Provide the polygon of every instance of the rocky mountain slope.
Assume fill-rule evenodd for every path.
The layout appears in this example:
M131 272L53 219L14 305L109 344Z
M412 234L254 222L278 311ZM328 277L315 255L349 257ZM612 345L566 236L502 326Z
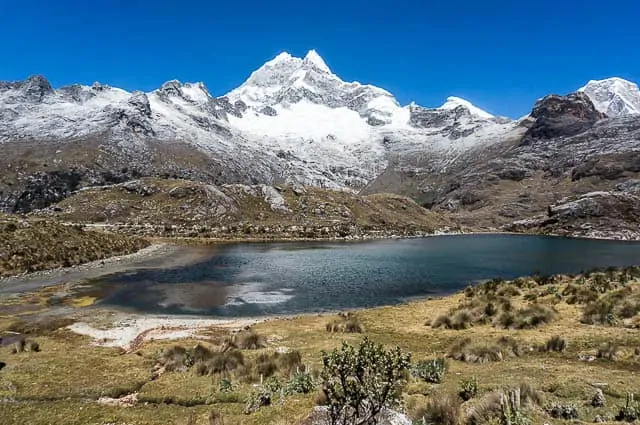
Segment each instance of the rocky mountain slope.
M186 180L144 178L106 187L91 188L80 191L51 207L36 212L39 216L54 217L64 222L81 223L92 223L96 226L131 234L193 237L286 239L291 238L355 238L375 236L410 235L459 230L455 224L441 215L424 209L409 198L397 195L384 194L357 196L347 192L300 186L286 187L262 185L251 186L235 184L217 186Z
M311 51L303 60L283 53L255 71L242 86L223 97L213 97L203 84L169 81L151 93L130 92L96 83L91 86L76 85L54 89L44 77L35 76L23 81L0 84L0 166L4 171L0 179L0 208L9 211L27 211L56 202L80 187L122 182L142 176L177 177L212 183L271 184L291 183L357 191L378 175L388 164L406 157L431 156L435 167L443 167L460 153L511 131L513 125L508 119L493 117L460 98L449 98L441 108L427 109L414 104L402 107L388 91L369 85L344 82L329 70L317 53Z
M253 72L241 86L222 97L213 96L203 84L169 81L150 93L130 92L96 83L91 86L76 85L54 89L45 78L36 76L23 81L0 84L0 211L25 212L45 208L89 187L120 185L145 177L179 179L220 187L225 185L308 186L368 194L388 192L407 196L472 228L506 228L514 222L546 214L552 206L575 201L592 192L617 192L640 173L640 92L636 84L617 78L589 82L575 93L564 96L551 95L539 100L527 117L517 121L494 116L457 97L449 97L441 107L426 108L413 103L402 107L390 92L378 87L340 79L314 50L301 59L282 53Z
M505 226L512 230L522 229L522 225L510 226L513 221L546 214L556 204L576 200L591 192L614 191L596 217L587 210L581 212L582 221L592 222L603 234L638 226L633 214L625 216L626 224L621 224L620 219L611 220L624 205L617 203L619 192L633 200L635 195L627 193L634 185L630 183L640 176L640 115L628 114L610 118L598 110L584 91L564 96L550 95L538 101L529 116L518 124L518 133L510 138L498 139L488 146L474 147L460 156L443 172L431 171L429 163L417 163L410 167L401 165L389 168L366 188L364 192L389 191L410 195L437 211L447 212L465 225L478 226L495 229ZM555 218L555 230L566 224L566 220L558 222ZM586 204L578 202L578 208ZM626 237L624 232L617 236Z

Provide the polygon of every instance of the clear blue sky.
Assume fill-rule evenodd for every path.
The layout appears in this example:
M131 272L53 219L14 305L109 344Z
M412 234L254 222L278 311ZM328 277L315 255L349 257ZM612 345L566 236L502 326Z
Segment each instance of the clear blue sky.
M44 74L56 87L77 82L88 84L97 81L127 89L153 90L166 80L204 81L212 94L221 95L242 83L251 71L283 50L299 57L314 47L336 74L345 79L374 84L390 90L403 105L412 100L424 106L439 106L449 94L460 96L495 114L517 117L527 113L536 99L550 93L565 93L575 90L588 81L617 75L640 83L640 0L507 0L369 1L329 0L304 1L252 0L205 1L123 0L0 0L0 80L18 80L32 74Z

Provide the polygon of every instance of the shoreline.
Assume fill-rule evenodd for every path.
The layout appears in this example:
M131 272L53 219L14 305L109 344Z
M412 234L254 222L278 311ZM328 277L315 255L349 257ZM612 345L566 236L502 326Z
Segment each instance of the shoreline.
M64 268L57 268L9 276L0 278L0 294L12 294L54 285L64 282L85 280L123 271L132 270L142 267L144 262L149 261L172 260L169 266L177 266L189 263L189 253L179 252L185 247L208 247L219 245L250 243L260 244L277 243L316 242L352 243L391 240L414 239L448 236L500 235L519 236L532 236L571 239L633 243L640 243L640 239L620 239L613 237L597 237L593 236L526 233L492 230L485 231L469 231L441 232L429 234L413 235L377 235L351 236L340 238L224 238L179 238L157 237L149 238L151 245L131 254L108 257L100 260ZM20 290L10 290L10 287L19 285L25 288ZM178 258L171 259L170 254L177 254Z

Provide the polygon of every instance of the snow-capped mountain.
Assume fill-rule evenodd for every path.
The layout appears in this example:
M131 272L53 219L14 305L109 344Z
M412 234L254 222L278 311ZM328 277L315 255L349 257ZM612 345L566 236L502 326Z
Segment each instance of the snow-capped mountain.
M381 88L357 82L345 82L332 72L321 57L312 50L302 59L283 52L252 73L245 83L225 96L213 97L202 83L181 83L172 79L153 92L131 92L97 83L91 86L75 85L54 89L44 77L35 76L23 81L0 83L0 142L7 150L17 142L38 144L92 141L99 151L94 162L115 164L119 161L132 164L143 174L182 175L186 172L199 178L248 183L296 182L338 189L360 189L387 167L389 161L417 154L432 154L434 168L476 144L490 143L495 136L509 131L514 125L508 120L494 117L462 99L451 97L440 108L424 108L414 104L402 107L391 93ZM187 164L181 156L191 157Z
M586 93L599 111L604 113L609 117L615 117L640 114L640 91L637 84L620 78L611 78L602 80L591 80L583 87L578 90Z
M415 104L401 105L390 92L372 85L342 81L313 49L300 59L283 52L253 72L242 85L221 97L213 96L202 83L182 83L173 79L152 92L128 91L96 83L91 86L75 85L54 89L44 77L35 76L19 82L0 82L0 166L10 171L0 175L0 209L12 209L16 204L17 188L33 186L43 193L49 193L42 185L71 183L71 191L78 186L116 182L142 175L180 177L216 183L293 183L356 191L367 185L386 170L392 169L410 175L443 174L460 165L460 158L480 157L506 140L520 141L528 127L521 122L494 116L461 98L449 96L441 107L427 108ZM588 83L584 91L599 109L606 108L608 117L639 111L637 85L618 79ZM23 200L27 206L37 196L31 191Z

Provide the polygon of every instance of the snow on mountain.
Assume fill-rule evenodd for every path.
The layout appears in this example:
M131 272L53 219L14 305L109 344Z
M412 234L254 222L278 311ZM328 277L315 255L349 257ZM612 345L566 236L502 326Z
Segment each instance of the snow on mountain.
M489 119L494 118L494 116L483 110L475 106L468 101L464 99L453 96L449 96L446 101L439 109L454 109L461 106L469 110L472 114L477 116L481 118Z
M592 80L578 91L586 93L599 111L604 113L610 117L615 117L640 114L640 91L637 84L623 79L614 77L602 80Z
M439 108L424 108L417 105L401 106L391 93L377 86L344 81L333 73L316 51L310 50L304 58L296 58L285 52L280 54L253 72L243 84L222 97L213 97L203 83L182 83L176 80L168 81L152 93L131 92L97 83L91 86L76 85L55 89L42 77L31 77L24 81L0 84L0 144L24 140L75 140L92 137L119 151L145 155L147 143L186 144L203 153L231 171L223 174L243 182L273 183L277 181L302 183L340 189L359 189L381 173L390 160L419 154L433 157L432 166L437 167L474 146L495 141L515 126L513 122L492 116L463 99L452 97Z

